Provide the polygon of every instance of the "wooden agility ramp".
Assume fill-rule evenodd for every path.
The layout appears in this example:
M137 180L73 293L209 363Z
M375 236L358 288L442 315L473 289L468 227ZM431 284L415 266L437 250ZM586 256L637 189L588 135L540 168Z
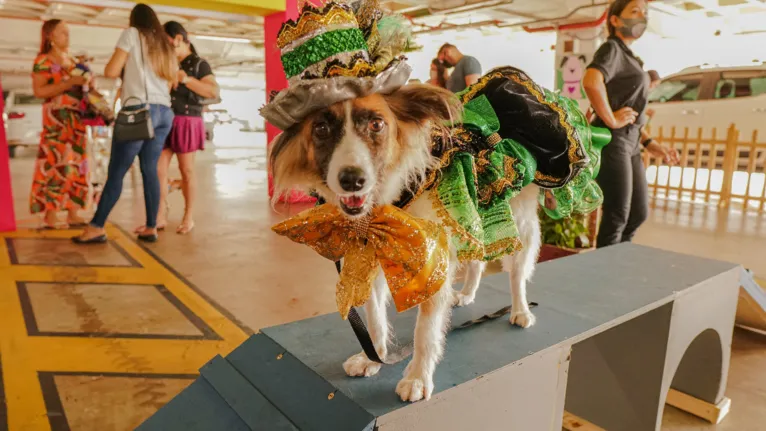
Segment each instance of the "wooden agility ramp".
M632 244L625 244L540 264L529 289L529 299L540 304L533 310L539 321L529 330L511 326L506 317L448 333L445 357L436 370L433 399L412 404L400 402L394 390L407 362L383 367L374 378L347 378L341 366L345 359L361 350L349 326L335 313L264 329L225 357L217 356L200 370L201 377L139 427L137 431L238 431L259 430L364 431L457 430L561 431L563 426L575 429L635 431L660 430L665 402L717 422L723 418L731 402L724 396L730 359L730 350L742 270L738 265L688 256ZM453 310L453 326L497 310L510 301L507 273L485 277L474 304ZM416 313L392 314L392 323L400 345L411 342Z

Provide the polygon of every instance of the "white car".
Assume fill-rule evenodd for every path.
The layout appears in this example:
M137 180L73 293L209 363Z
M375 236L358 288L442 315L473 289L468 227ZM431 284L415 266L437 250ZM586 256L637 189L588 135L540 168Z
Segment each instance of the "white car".
M650 94L648 112L653 114L650 123L653 134L657 134L662 126L665 137L670 135L672 126L676 126L676 137L683 137L685 127L689 127L689 137L697 137L698 128L703 127L703 137L709 137L713 128L717 129L718 139L725 139L727 129L733 123L740 132L740 140L749 141L754 130L758 130L759 141L766 139L766 63L760 65L737 67L715 67L699 66L685 69L678 73L666 77Z
M42 108L43 100L37 98L30 92L14 90L4 91L5 109L3 115L3 119L6 125L6 135L9 146L12 152L14 147L20 145L38 145L42 129Z

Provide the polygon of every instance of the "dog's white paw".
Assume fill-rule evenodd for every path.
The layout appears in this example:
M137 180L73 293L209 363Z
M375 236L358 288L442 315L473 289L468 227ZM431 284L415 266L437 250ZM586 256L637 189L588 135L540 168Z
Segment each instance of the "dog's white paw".
M475 298L475 295L466 295L461 292L456 292L454 295L454 302L453 306L460 307L468 305L474 302Z
M526 328L530 327L535 324L536 319L534 315L528 310L514 311L512 310L510 319L510 323L521 327Z
M368 377L373 376L379 372L382 364L369 360L364 353L359 353L348 358L343 365L344 370L348 376L355 377Z
M408 402L413 402L430 399L433 391L433 382L424 378L415 376L408 376L399 381L396 388L396 392L402 401Z

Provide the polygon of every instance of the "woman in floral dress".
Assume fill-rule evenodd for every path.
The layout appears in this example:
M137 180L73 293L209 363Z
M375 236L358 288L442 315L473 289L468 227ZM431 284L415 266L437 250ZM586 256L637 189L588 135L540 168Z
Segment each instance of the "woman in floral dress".
M59 225L58 212L67 210L68 216L66 221L69 226L83 225L84 221L77 212L85 206L88 192L85 128L80 119L80 105L82 98L82 88L88 81L85 77L71 74L76 62L69 55L69 28L63 21L55 19L43 23L40 53L34 63L32 77L35 96L45 100L43 107L43 129L35 167L30 199L30 209L33 214L44 213L45 228L67 227Z

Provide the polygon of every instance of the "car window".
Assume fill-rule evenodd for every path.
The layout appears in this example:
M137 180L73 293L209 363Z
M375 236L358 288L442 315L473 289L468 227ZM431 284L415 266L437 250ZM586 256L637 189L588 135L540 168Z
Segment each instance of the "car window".
M44 100L36 98L34 95L28 94L16 94L14 98L14 105L40 105L44 103Z
M656 102L661 103L677 101L694 101L698 100L703 76L702 74L689 75L676 77L664 80L649 94L649 102Z
M755 96L766 93L766 71L731 71L729 72L724 72L716 84L714 97L718 99L737 98Z

